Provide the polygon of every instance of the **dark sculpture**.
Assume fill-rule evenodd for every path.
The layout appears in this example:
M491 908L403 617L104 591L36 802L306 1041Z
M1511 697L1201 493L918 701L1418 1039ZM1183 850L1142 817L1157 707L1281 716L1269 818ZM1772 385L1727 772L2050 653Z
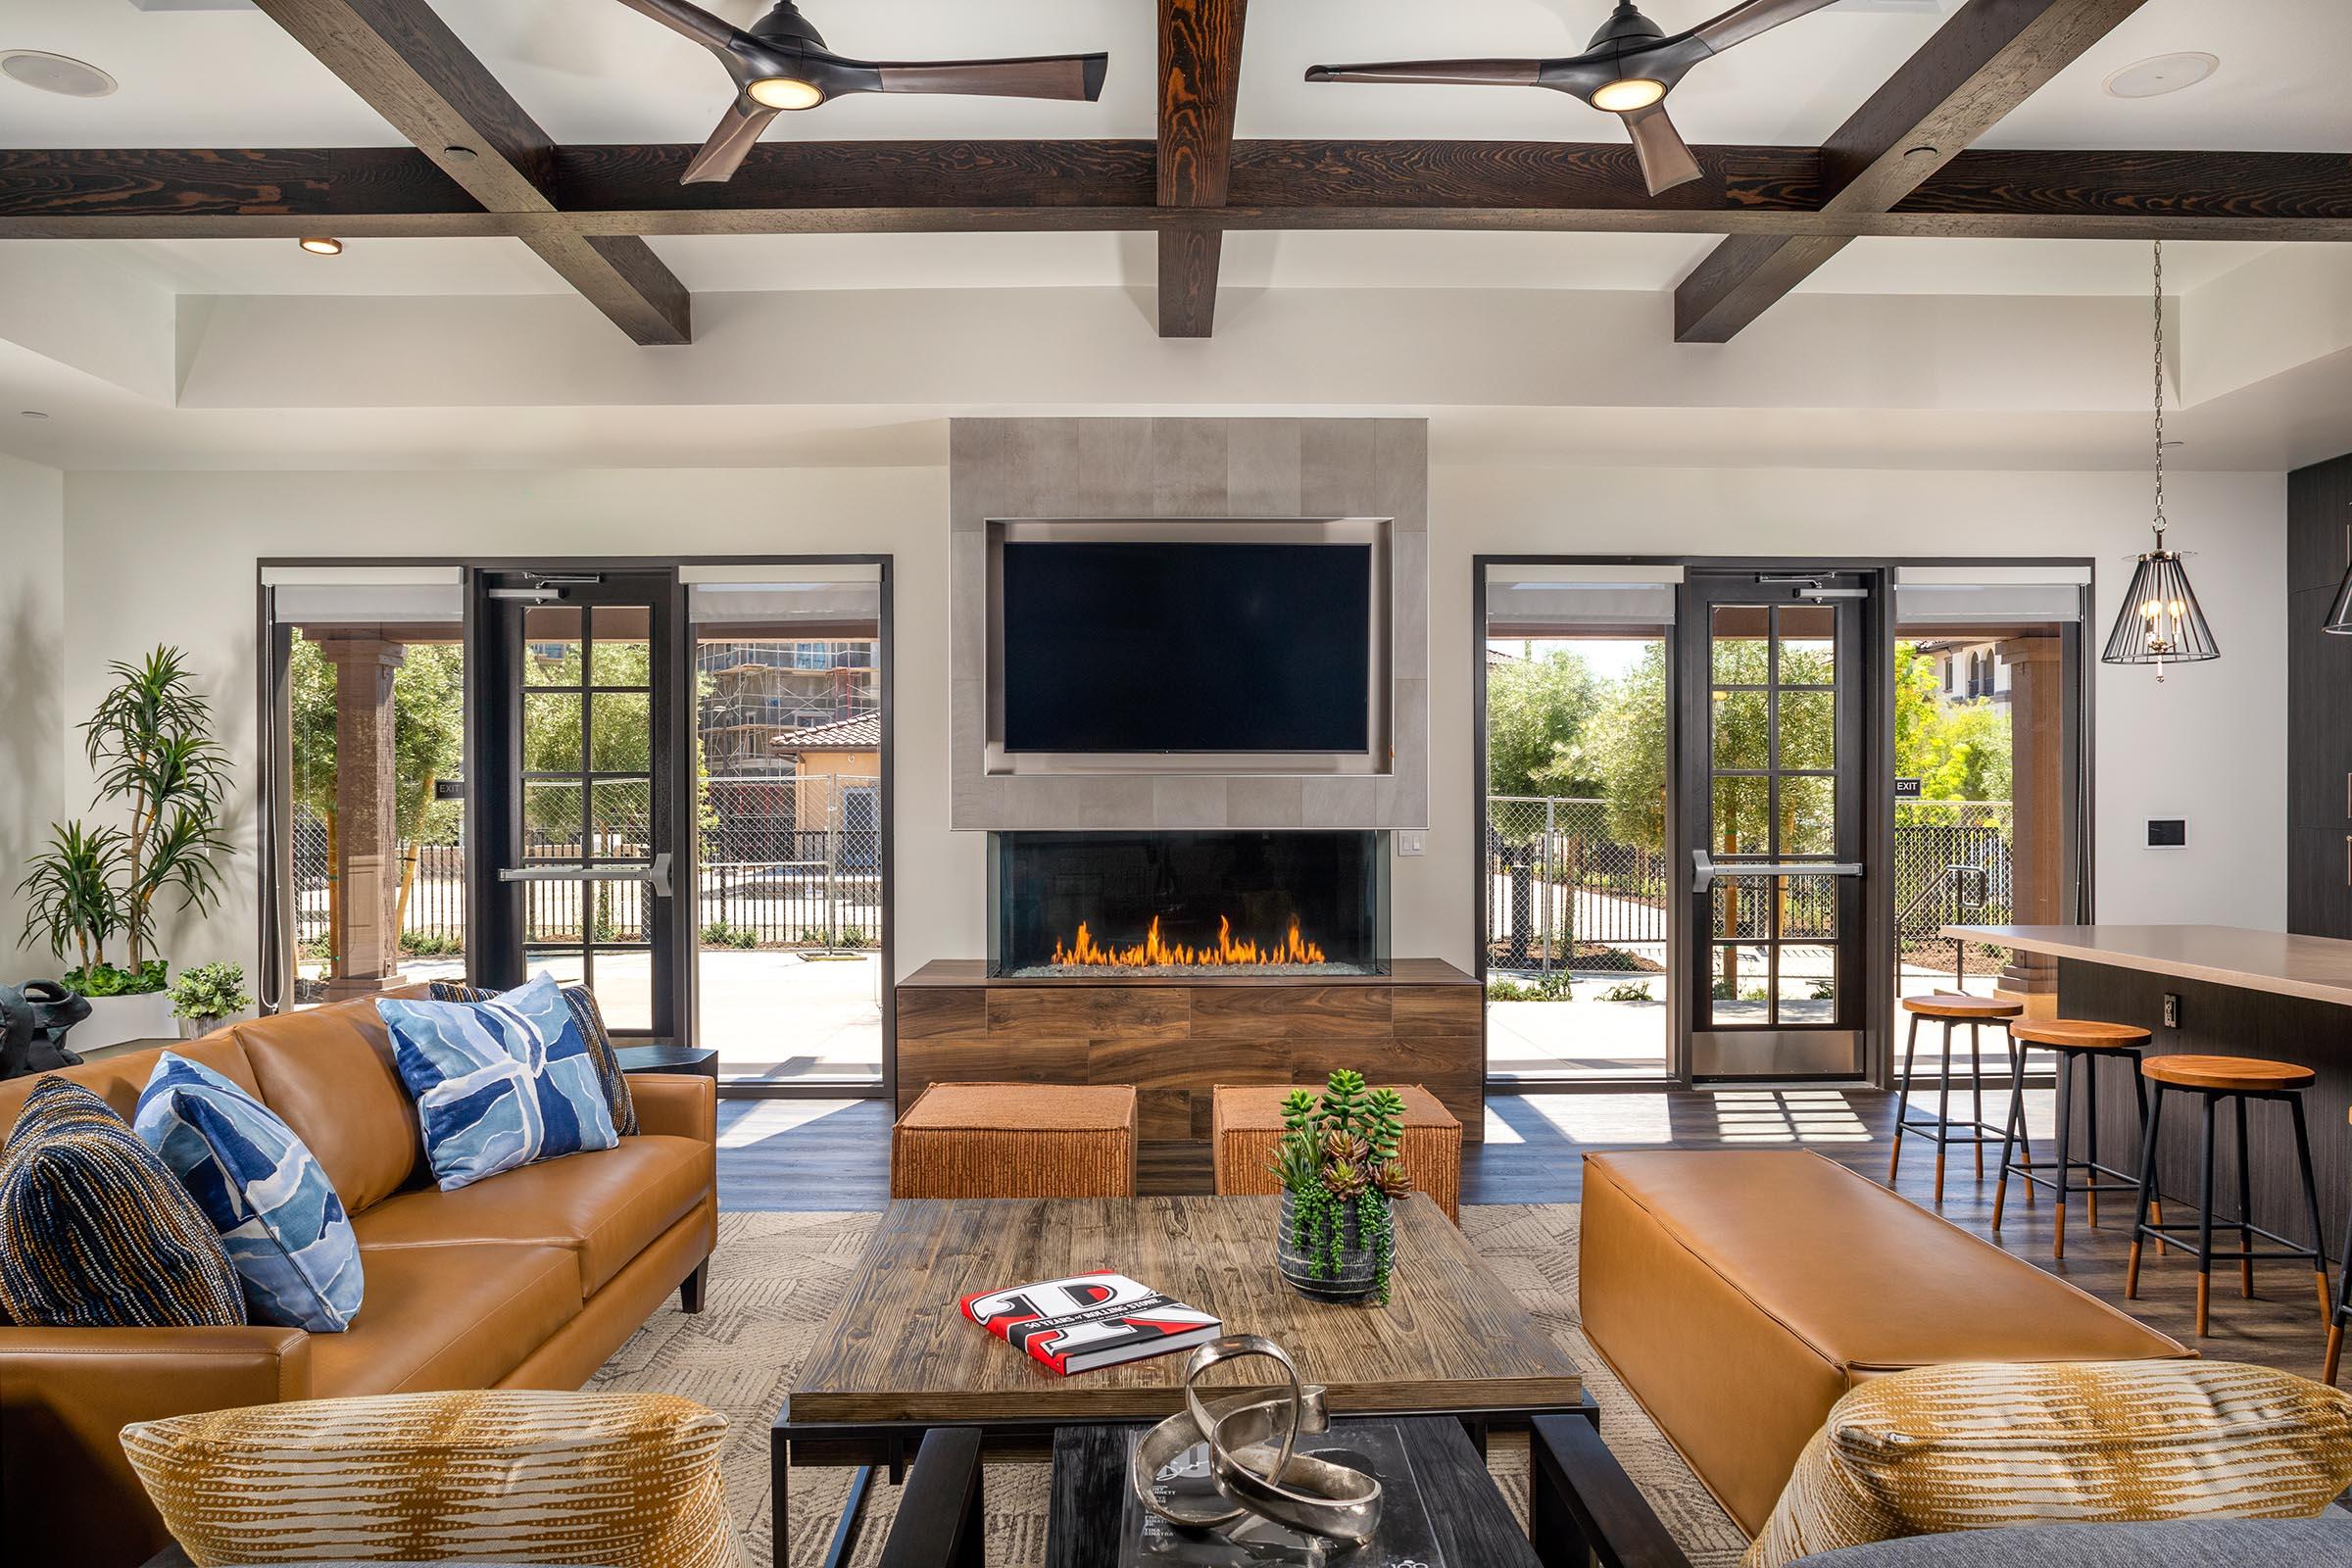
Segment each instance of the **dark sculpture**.
M21 988L0 985L0 1080L80 1063L82 1058L64 1045L65 1036L72 1027L89 1015L90 1005L84 998L54 981L28 981Z

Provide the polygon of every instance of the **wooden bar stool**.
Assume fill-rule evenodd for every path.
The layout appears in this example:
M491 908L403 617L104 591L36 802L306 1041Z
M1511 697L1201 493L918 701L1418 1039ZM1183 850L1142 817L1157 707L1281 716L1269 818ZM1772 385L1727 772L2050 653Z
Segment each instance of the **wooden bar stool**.
M1984 1123L1982 1060L1978 1049L1983 1025L1992 1023L2006 1027L2023 1013L2023 1004L1957 993L1938 993L1902 999L1901 1005L1911 1016L1898 1089L1895 1125L1886 1185L1893 1187L1898 1171L1905 1129L1914 1130L1936 1145L1935 1200L1941 1203L1947 1146L1954 1142L1974 1145L1978 1178L1984 1174L1983 1145L2006 1136ZM1938 1021L1943 1025L1942 1059L1935 1120L1911 1120L1908 1112L1918 1033L1923 1020ZM1974 1118L1962 1133L1948 1120L1953 1030L1963 1022L1970 1026ZM2007 1047L2014 1074L2016 1048L2011 1042Z
M2053 1257L2064 1256L2067 1195L2079 1192L2086 1197L2090 1226L2098 1225L2098 1195L2103 1192L2137 1193L2137 1174L2099 1162L2098 1070L2102 1060L2120 1060L2128 1066L2142 1125L2147 1121L2148 1104L2140 1054L2152 1038L2149 1029L2089 1019L2019 1019L2010 1024L2012 1076L2010 1110L2005 1126L1991 1223L1994 1232L2000 1229L2007 1183L2013 1170L2031 1188L2037 1185L2051 1190L2055 1201ZM2056 1166L2050 1175L2034 1167L2029 1147L2024 1159L2012 1161L2012 1135L2022 1142L2025 1128L2025 1076L2031 1048L2051 1049L2056 1058ZM2072 1157L2072 1114L2078 1063L2081 1069L2087 1126L2085 1158ZM2162 1226L2162 1209L2157 1202L2153 1219ZM2077 1171L2084 1177L2079 1185L2072 1178Z
M2336 1379L2340 1354L2346 1327L2352 1324L2352 1216L2348 1216L2343 1253L2344 1257L2343 1270L2337 1289L2335 1304L2330 1323L2327 1346L2324 1380L2332 1386Z
M2207 1334L2212 1242L2216 1106L2226 1099L2234 1104L2237 1148L2237 1215L2220 1228L2238 1231L2241 1296L2252 1298L2252 1265L2257 1261L2303 1261L2312 1266L2324 1318L2332 1324L2335 1315L2321 1239L2321 1219L2302 1094L2317 1078L2312 1068L2249 1057L2180 1054L2143 1060L2141 1074L2155 1089L2142 1133L2142 1153L2136 1215L2127 1267L2126 1298L2135 1299L2143 1238L2191 1250L2198 1260L2196 1334ZM2309 1248L2251 1222L2251 1184L2246 1105L2252 1100L2283 1101L2289 1108L2302 1188L2314 1241ZM2197 1221L2193 1225L2150 1223L2150 1205L2155 1197L2158 1133L2166 1096L2173 1091L2200 1095L2203 1106ZM2252 1249L2256 1236L2278 1244L2282 1250L2258 1252ZM2193 1229L2194 1246L2182 1236Z

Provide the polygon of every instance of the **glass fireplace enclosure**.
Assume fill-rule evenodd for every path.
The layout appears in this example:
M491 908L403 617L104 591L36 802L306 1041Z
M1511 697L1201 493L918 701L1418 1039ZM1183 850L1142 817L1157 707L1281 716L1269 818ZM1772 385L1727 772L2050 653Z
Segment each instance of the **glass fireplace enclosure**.
M1390 969L1386 834L1368 831L1187 831L1073 832L1019 831L991 834L990 976L1019 978L1102 975L1279 974L1379 975Z

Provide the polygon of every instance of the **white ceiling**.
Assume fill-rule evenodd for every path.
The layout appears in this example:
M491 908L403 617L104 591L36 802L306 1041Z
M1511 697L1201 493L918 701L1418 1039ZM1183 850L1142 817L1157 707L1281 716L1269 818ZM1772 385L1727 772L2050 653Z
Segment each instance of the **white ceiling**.
M1248 230L1225 238L1218 340L1166 345L1151 335L1154 242L1145 233L871 234L654 237L654 250L703 301L704 348L635 351L646 384L605 408L558 408L483 394L484 407L196 408L185 395L189 367L265 363L266 332L212 324L207 297L308 296L332 310L438 296L405 348L423 359L469 349L466 297L568 298L570 289L516 239L351 239L339 258L311 258L288 241L0 241L0 279L32 251L87 277L45 277L59 304L14 308L20 330L0 343L0 451L70 466L526 463L883 463L934 461L944 396L853 410L706 396L763 294L906 290L904 319L933 319L946 290L1123 290L1137 301L1096 352L1181 373L1245 359L1263 301L1321 298L1343 311L1422 313L1387 290L1501 302L1501 291L1604 291L1643 321L1637 357L1715 379L1684 408L1516 407L1471 366L1428 411L1449 461L2137 465L2146 417L2125 399L2080 405L2030 383L2109 352L2088 324L1984 409L1807 407L1800 365L1758 391L1755 351L1670 343L1662 297L1713 245L1706 235ZM0 79L0 147L399 145L396 132L264 16L234 0L0 0L0 49L42 48L92 61L122 82L111 98L72 101ZM2153 0L1983 139L1989 147L2352 149L2352 0ZM1242 137L1617 139L1617 126L1560 95L1520 90L1304 84L1301 72L1322 60L1574 53L1609 0L1262 0L1250 12L1238 124ZM808 13L843 54L919 59L1106 48L1113 59L1101 104L864 95L778 121L770 137L1150 137L1154 48L1151 0L807 0ZM612 0L433 0L436 10L560 142L700 141L728 94L723 73L700 50ZM2352 267L2283 268L2278 250L2344 253L2348 248L2181 241L2166 246L2167 293L2218 302L2211 320L2266 311L2309 348L2263 347L2246 390L2179 412L2187 466L2265 467L2352 433ZM1885 296L1913 335L1900 350L1867 336L1807 350L1884 367L1886 385L1920 373L1903 356L1934 355L1930 380L1965 357L1932 323L1984 319L1950 307L1996 295L2013 323L2052 318L2034 296L2131 297L2148 286L2144 243L2043 240L1858 239L1800 286L1810 296ZM1690 141L1816 145L1931 35L1961 0L1844 0L1702 66L1675 95L1676 116ZM2221 56L2213 78L2163 99L2117 100L2099 82L2121 65L2184 48ZM1729 0L1653 0L1652 15L1671 30L1720 11ZM748 23L765 0L714 0L720 14ZM877 345L919 373L923 344ZM582 305L580 334L611 332ZM1282 290L1363 290L1348 301ZM0 341L13 310L0 280ZM1414 413L1409 392L1376 406ZM2274 277L2303 279L2271 302Z
M1986 146L2335 150L2352 144L2352 97L2342 79L2352 49L2352 6L2341 0L2151 0L1984 139ZM0 146L390 146L401 138L259 11L146 11L127 0L11 0L0 14L0 49L37 47L85 59L118 76L122 91L102 100L66 100L0 80ZM1237 132L1246 137L1435 137L1605 140L1620 134L1607 119L1549 91L1304 83L1305 66L1342 59L1573 54L1607 12L1606 0L1282 0L1250 13ZM928 58L1107 49L1112 63L1099 105L863 94L779 121L768 135L828 139L961 137L1146 137L1152 134L1153 7L1145 0L812 0L807 10L840 52L875 58ZM701 141L730 91L720 68L699 47L611 0L436 0L436 11L557 139L573 142ZM1817 144L1935 30L1958 0L1845 0L1704 64L1675 95L1676 116L1690 141ZM2099 83L2113 70L2153 54L2207 49L2223 61L2215 76L2180 94L2138 101L2107 97ZM1723 0L1653 0L1655 20L1672 30L1722 10ZM762 0L712 0L712 9L742 24L763 9Z

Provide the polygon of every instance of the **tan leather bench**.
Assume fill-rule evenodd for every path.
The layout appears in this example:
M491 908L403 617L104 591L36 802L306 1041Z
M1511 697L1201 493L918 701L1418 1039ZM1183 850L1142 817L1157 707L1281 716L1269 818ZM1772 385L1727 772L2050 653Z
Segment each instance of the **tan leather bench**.
M1585 1156L1580 1273L1581 1319L1588 1338L1730 1513L1751 1536L1762 1527L1805 1446L1841 1394L1863 1379L1913 1367L1966 1361L2111 1360L2184 1356L2192 1352L2123 1313L1808 1150L1600 1152Z

